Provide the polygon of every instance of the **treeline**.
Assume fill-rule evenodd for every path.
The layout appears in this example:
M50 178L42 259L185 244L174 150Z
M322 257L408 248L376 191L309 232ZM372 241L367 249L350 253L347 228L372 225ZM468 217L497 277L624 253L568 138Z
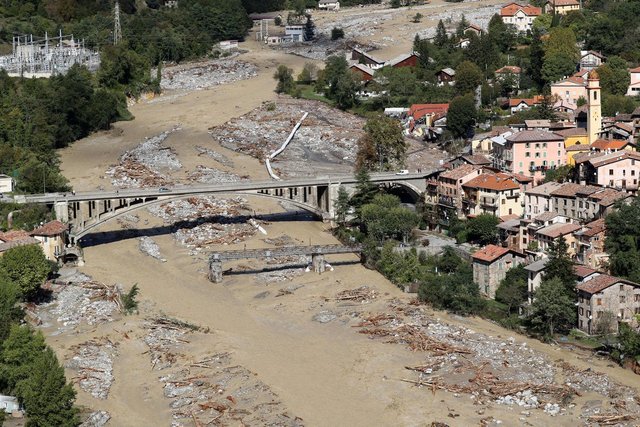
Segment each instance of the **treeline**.
M64 191L68 189L68 182L60 173L59 162L55 149L65 147L70 143L99 129L107 129L113 121L126 116L126 105L124 96L95 81L94 76L83 67L75 66L66 75L53 77L49 79L20 79L10 78L5 71L0 71L0 171L15 178L17 192L33 193L45 191Z
M21 309L21 303L33 301L38 298L41 285L52 272L52 265L47 261L39 245L30 245L10 249L0 259L0 394L16 396L27 413L27 426L38 427L58 426L63 427L71 427L79 425L78 410L74 406L75 392L71 384L66 381L64 371L52 349L47 346L41 333L22 323L24 315ZM0 424L5 413L0 410Z

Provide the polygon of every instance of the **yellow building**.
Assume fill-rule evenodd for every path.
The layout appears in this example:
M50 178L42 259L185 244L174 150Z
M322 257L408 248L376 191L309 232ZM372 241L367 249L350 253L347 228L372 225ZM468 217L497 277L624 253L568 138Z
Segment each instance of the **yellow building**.
M584 152L590 150L587 131L583 128L571 128L554 132L565 138L564 143L567 158L566 165L575 166L574 154Z
M465 215L472 216L483 214L489 214L499 217L510 215L522 216L523 208L520 202L521 194L519 185L514 178L506 174L489 174L485 173L473 179L462 185L465 194L463 197L463 208Z

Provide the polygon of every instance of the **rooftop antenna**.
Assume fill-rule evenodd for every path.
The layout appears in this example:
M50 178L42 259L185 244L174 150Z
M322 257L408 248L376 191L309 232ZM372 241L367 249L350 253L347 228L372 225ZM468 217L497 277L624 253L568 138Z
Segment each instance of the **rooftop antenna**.
M120 9L119 2L116 0L114 10L114 37L113 39L114 45L117 45L119 41L120 41L122 37L120 19Z

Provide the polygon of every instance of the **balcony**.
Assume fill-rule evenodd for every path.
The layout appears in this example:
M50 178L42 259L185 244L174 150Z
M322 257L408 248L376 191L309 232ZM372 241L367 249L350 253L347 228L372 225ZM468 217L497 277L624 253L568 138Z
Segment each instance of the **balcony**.
M474 198L463 197L462 199L462 203L465 205L474 205L474 207L477 203L477 200Z
M455 202L455 201L452 197L446 196L439 196L438 201L439 204L445 206L452 207L456 207Z
M488 198L482 198L480 202L480 204L482 207L495 209L496 208L498 207L498 202L496 199Z

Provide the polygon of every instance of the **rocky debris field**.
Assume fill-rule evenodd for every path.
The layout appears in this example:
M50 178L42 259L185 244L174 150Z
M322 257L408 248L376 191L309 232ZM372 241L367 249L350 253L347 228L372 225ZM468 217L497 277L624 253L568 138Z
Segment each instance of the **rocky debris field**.
M297 427L303 425L302 420L289 414L286 408L275 393L252 372L234 362L232 354L227 352L215 352L196 359L185 355L188 346L202 334L207 332L196 326L178 320L161 317L147 321L146 326L148 332L144 340L149 349L152 369L162 373L158 380L163 384L165 398L169 399L173 418L172 427L200 425L272 425Z
M274 103L268 103L246 115L231 120L223 125L209 129L214 140L225 147L251 156L263 161L267 156L280 147L305 112L309 113L286 150L271 162L283 177L311 176L320 173L350 173L355 160L358 139L364 134L363 127L365 121L361 118L332 108L321 102L291 99L283 97Z
M241 80L245 80L257 76L257 67L249 63L237 59L237 57L218 59L172 66L168 66L162 69L161 90L200 90L230 83Z
M71 348L72 354L71 358L66 362L65 367L74 370L77 374L72 380L77 383L81 389L89 393L94 397L98 399L106 399L110 388L114 380L113 369L113 360L117 353L117 343L112 342L108 337L103 337L98 340L91 340L75 346Z
M151 238L147 236L144 236L139 239L139 248L141 252L145 254L161 261L162 262L166 262L166 260L161 254L160 249L156 242Z
M139 188L169 185L173 184L167 173L178 170L183 166L172 149L163 145L165 140L173 133L180 130L180 126L176 126L170 130L147 139L133 149L124 153L120 158L118 164L109 168L106 173L111 178L113 186L121 188Z
M197 165L195 170L188 175L188 180L193 182L209 184L238 182L249 178L246 176L242 177L230 172L226 172L213 168L206 167L201 165Z
M333 298L326 298L325 302L336 301L334 306L325 303L312 320L323 323L339 320L354 327L357 332L384 343L402 345L415 352L425 353L424 362L418 365L404 367L406 374L399 380L434 393L441 391L452 393L455 397L466 396L473 401L477 414L481 416L490 408L506 407L520 412L523 423L530 417L540 417L538 410L548 416L582 420L587 425L636 425L631 421L640 419L640 397L638 391L616 383L604 374L587 369L581 370L566 362L555 362L524 343L519 343L512 337L506 339L477 332L471 329L447 323L429 314L423 305L416 303L408 304L395 300L390 300L385 311L367 312L367 303L378 296L364 285L360 288L340 292ZM580 406L576 401L581 396L595 393L603 399ZM482 425L500 425L502 421L486 416ZM360 302L360 306L341 304L346 301Z
M248 220L252 212L246 200L240 197L225 199L210 196L206 197L192 197L149 207L149 212L155 216L163 219L166 224L172 224L175 229L173 236L182 245L192 248L200 248L216 244L229 244L241 242L254 235L258 229L258 222Z
M355 42L342 39L334 41L330 37L331 29L329 29L327 34L319 33L316 39L311 43L307 42L303 43L286 43L270 46L273 48L284 52L288 54L296 55L301 57L319 61L325 61L329 56L336 55L340 56L350 51L350 45L355 44Z
M111 418L110 414L105 411L95 411L90 414L87 418L79 427L102 427L106 425Z
M223 154L213 150L200 146L194 146L195 149L199 156L206 156L216 161L222 165L232 168L234 167L234 163L228 157Z

